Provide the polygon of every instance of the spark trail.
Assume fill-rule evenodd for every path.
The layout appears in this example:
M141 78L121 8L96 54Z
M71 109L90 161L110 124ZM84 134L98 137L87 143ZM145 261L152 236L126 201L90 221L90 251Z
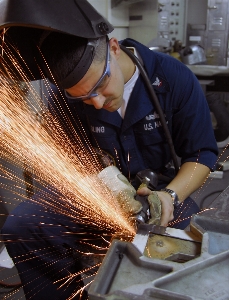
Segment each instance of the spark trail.
M106 247L102 249L92 243L94 234L95 240L102 236L102 232L109 236L118 236L131 239L135 232L135 228L128 220L113 194L97 179L96 174L103 169L98 157L88 141L83 129L79 127L80 136L68 118L62 113L69 128L73 133L72 137L64 130L56 117L50 114L36 90L28 84L29 95L27 100L16 83L10 81L0 74L0 128L1 134L0 147L1 159L6 161L20 169L28 171L32 176L34 185L38 187L35 191L40 192L40 196L35 199L31 198L26 200L35 201L40 205L54 209L57 213L66 215L89 227L93 227L90 242L85 242L82 234L81 249L81 255L86 257L86 261L93 257L93 250L99 258L104 256L109 247L110 239L105 240ZM1 183L1 189L9 189L17 196L26 198L26 194L23 180L15 170L2 163L0 165L1 176L12 182L12 186ZM92 281L97 269L91 263L91 267L85 266L81 273L82 277L88 281L87 286ZM72 274L62 279L60 287L66 289L68 285L79 274ZM79 294L83 292L84 287L77 289L69 299L73 299ZM43 187L53 192L43 191ZM46 255L44 250L42 255Z
M9 160L21 167L29 169L35 176L36 180L47 185L53 186L65 196L62 205L70 205L72 211L64 210L69 216L73 216L76 211L89 214L89 221L97 223L99 226L108 226L111 228L117 228L117 231L133 233L133 229L127 221L121 210L118 210L118 206L113 195L104 188L95 176L101 167L94 157L96 153L90 153L84 148L80 149L79 144L75 149L59 123L47 111L43 121L48 124L52 123L51 133L49 128L42 126L26 105L22 95L13 88L6 86L3 80L3 86L1 86L0 114L1 130L1 139L0 144L2 157ZM56 208L58 203L57 202L45 203ZM105 224L107 219L109 219L109 223ZM6 174L8 170L3 170ZM13 174L8 174L8 176L13 176Z
M76 124L66 103L67 114L63 106L64 98L60 101L50 87L48 82L44 81L46 94L43 90L38 91L30 84L21 84L29 81L14 55L5 43L3 34L0 46L2 57L0 63L4 73L0 70L0 131L1 135L0 146L1 159L0 168L0 176L8 181L1 180L1 189L10 190L15 196L16 200L23 198L32 202L36 202L46 208L51 208L56 212L70 217L78 223L83 224L84 231L77 236L78 244L77 249L71 249L66 252L65 256L77 255L75 264L79 258L83 268L79 273L70 273L71 266L67 264L61 268L67 270L69 275L58 280L53 280L53 284L59 286L60 294L69 288L69 284L74 284L75 290L68 299L72 299L83 294L85 287L89 286L105 254L109 247L111 238L116 236L127 239L131 239L135 233L135 229L119 206L118 201L109 190L95 175L103 168L97 152L92 147L80 122ZM46 247L36 249L31 252L23 254L21 261L36 260L51 253L55 257L57 250ZM50 263L41 266L41 274L47 274L57 262L50 258ZM44 280L41 285L33 278L34 288L30 293L34 295L48 284ZM20 170L30 177L25 188L25 182L21 175ZM4 298L17 296L17 290L13 290ZM49 96L54 99L48 110L47 105ZM12 236L8 236L8 243L16 243L21 241L10 240ZM24 282L31 281L30 275L25 274L19 276L29 276ZM37 198L31 198L35 188ZM62 123L57 120L61 115ZM79 274L83 280L83 285L79 278ZM59 260L65 259L60 255ZM45 220L50 227L49 221ZM50 238L59 239L55 236ZM49 274L51 279L53 274ZM32 237L28 242L32 241Z

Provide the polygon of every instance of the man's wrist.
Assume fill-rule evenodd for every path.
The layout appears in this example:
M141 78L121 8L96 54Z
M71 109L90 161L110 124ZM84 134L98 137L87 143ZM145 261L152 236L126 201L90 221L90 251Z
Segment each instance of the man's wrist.
M168 193L170 196L171 197L174 208L178 207L180 204L181 203L178 196L173 190L166 188L162 189L161 191Z

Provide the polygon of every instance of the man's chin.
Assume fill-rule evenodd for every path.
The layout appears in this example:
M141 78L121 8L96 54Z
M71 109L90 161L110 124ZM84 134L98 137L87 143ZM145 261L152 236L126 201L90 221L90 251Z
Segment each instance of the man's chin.
M121 102L116 100L112 100L112 101L108 103L109 104L105 106L102 108L110 112L114 112L116 111L121 107L122 103L123 102L119 103Z

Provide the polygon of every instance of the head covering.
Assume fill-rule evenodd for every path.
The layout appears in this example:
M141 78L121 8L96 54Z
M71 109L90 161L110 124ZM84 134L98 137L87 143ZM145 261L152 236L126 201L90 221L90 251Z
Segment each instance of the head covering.
M0 68L6 63L15 76L18 72L14 61L6 55L8 50L12 51L13 55L23 71L26 75L28 80L37 80L42 78L39 68L39 59L40 55L38 50L38 46L43 36L44 38L44 31L56 31L85 38L89 41L87 50L91 49L90 39L97 39L102 36L109 34L113 30L113 26L102 16L96 10L87 0L29 0L0 0Z

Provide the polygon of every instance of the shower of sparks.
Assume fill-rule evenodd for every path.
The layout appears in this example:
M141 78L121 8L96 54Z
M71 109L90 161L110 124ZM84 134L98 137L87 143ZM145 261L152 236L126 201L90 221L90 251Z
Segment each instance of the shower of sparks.
M68 115L72 113L65 114L59 101L51 90L49 96L55 98L56 106L63 118L68 129L63 128L57 118L51 114L44 103L44 98L47 102L47 93L41 96L39 92L30 84L19 82L7 78L0 72L0 131L1 135L0 146L1 159L0 166L0 178L8 180L6 185L2 179L0 183L0 189L10 190L18 199L23 198L52 209L58 213L68 216L91 230L90 237L90 242L83 238L79 241L82 250L74 250L83 256L99 260L98 264L90 267L86 263L81 275L86 284L75 292L69 299L73 299L76 295L81 294L83 290L92 280L109 246L112 237L131 240L135 233L135 225L129 221L128 217L120 206L117 199L96 175L103 167L95 151L90 144L83 127L79 125L76 130ZM62 279L61 285L66 289L69 283L80 274L76 273ZM98 239L103 239L106 246L100 248L93 244L93 235ZM23 170L25 177L30 178L26 184L17 170ZM40 196L35 199L31 198L34 187ZM20 73L20 68L11 56L11 58ZM50 88L48 82L44 80L47 90ZM25 80L25 75L21 72L21 78ZM51 112L54 107L50 107ZM12 290L11 294L16 293ZM10 236L8 242L11 242Z
M109 192L97 178L96 175L101 169L98 161L93 157L94 153L89 152L80 145L74 147L58 122L46 111L43 117L44 126L41 124L26 105L22 94L20 94L14 86L9 86L6 81L2 80L0 87L1 91L0 108L1 136L0 147L1 157L26 170L30 170L37 182L42 185L55 187L62 194L61 203L51 199L50 198L48 203L42 199L38 199L44 204L56 209L60 209L60 212L72 217L76 214L82 214L82 220L85 222L83 215L87 215L89 224L93 223L104 229L111 228L116 228L117 232L133 234L133 230L123 213L118 207L113 195ZM8 178L16 180L19 184L20 179L15 175L1 165L1 170ZM20 184L14 188L21 188Z

